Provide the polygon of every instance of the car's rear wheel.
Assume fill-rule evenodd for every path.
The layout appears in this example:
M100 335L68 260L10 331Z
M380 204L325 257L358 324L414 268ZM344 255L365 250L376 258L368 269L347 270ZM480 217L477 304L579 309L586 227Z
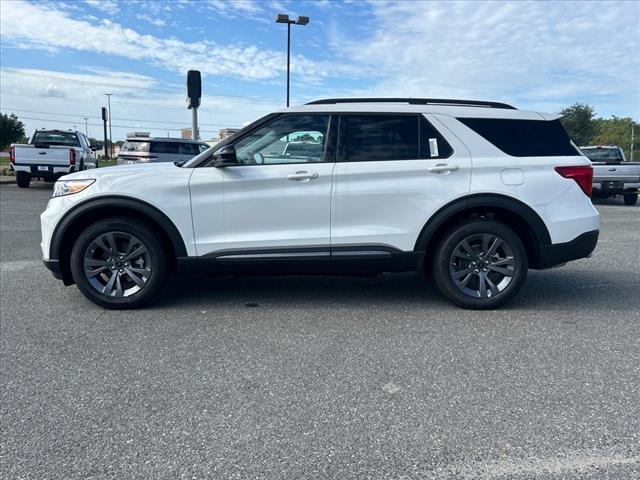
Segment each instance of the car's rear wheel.
M434 278L439 289L444 295L461 307L472 309L490 309L505 304L520 290L526 278L528 263L526 251L519 237L508 226L496 221L480 219L466 221L456 226L443 236L437 245L432 264Z
M161 243L157 239L157 235L152 228L142 223L126 218L108 218L99 221L88 227L79 237L74 244L71 255L71 269L74 281L85 296L96 304L112 309L127 309L140 307L150 301L163 285L166 272L166 264Z
M16 172L16 182L18 187L21 188L28 188L30 184L31 177L30 173L21 171L17 171L19 172Z
M638 195L637 193L635 194L624 194L623 197L625 205L629 205L632 206L636 204L638 199Z

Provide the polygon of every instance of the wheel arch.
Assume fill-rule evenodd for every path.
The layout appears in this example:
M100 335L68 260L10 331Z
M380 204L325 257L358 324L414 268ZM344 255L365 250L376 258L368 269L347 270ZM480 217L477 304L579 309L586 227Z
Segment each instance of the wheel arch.
M104 218L121 216L137 219L156 230L163 245L170 253L169 269L175 269L177 258L187 256L186 246L183 239L174 223L161 211L147 202L120 196L109 196L96 199L91 199L81 203L65 214L56 227L53 233L49 250L49 259L58 260L63 280L66 285L74 283L71 275L70 262L71 251L76 238L91 224Z
M415 244L414 250L421 252L430 252L439 238L454 225L466 219L487 217L501 221L511 227L523 242L527 251L530 267L535 269L541 258L541 247L551 244L550 234L544 222L532 208L517 199L499 194L475 194L455 200L439 209L424 225ZM425 261L429 263L430 255L425 255Z

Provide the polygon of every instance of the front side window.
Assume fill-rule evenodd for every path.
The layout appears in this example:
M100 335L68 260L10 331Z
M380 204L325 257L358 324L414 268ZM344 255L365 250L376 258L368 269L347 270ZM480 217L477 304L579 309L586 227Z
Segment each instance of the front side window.
M189 155L194 156L199 154L200 152L199 145L194 143L179 143L179 154L185 155Z
M239 165L282 164L311 163L323 161L330 116L326 115L283 115L238 140L234 144Z

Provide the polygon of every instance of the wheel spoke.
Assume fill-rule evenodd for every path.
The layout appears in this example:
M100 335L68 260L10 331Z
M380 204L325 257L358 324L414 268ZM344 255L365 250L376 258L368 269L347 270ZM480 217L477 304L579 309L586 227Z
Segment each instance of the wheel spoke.
M494 265L487 265L487 268L492 271L499 273L505 276L512 277L514 273L514 271L510 269L502 267L497 267Z
M484 274L483 273L484 279L485 277L486 282L489 286L491 294L492 297L497 295L500 292L496 285L493 282L488 275Z
M129 255L136 243L135 239L132 235L130 238L129 236L129 241L125 252L125 256Z
M501 239L497 237L494 237L494 241L493 242L487 251L485 258L490 259L496 252L498 248L502 243Z
M470 267L469 268L462 270L456 272L452 274L453 278L456 280L457 280L462 277L473 272L474 269Z
M457 283L457 286L462 289L464 289L467 285L470 279L472 278L473 274L474 273L469 273L463 280Z
M110 248L110 250L114 255L118 253L117 246L113 233L108 233L103 236L105 237Z
M122 297L124 293L121 282L121 278L120 275L117 275L116 280L116 291L115 296L118 297Z
M93 270L89 269L85 269L85 272L88 278L92 278L108 269L110 267L106 266L102 266L97 268Z
M483 272L479 273L479 283L478 292L481 298L482 297L487 297L487 290L486 279L485 275Z
M130 278L141 288L143 288L146 282L132 270L135 270L131 268L125 268L125 271ZM137 269L140 270L142 269Z
M102 293L106 294L107 295L111 295L117 276L118 276L116 272L112 272L112 275L108 282L103 289Z
M482 239L482 254L486 256L489 248L489 246L492 236L488 234L483 234Z
M515 261L514 257L510 256L503 259L500 259L493 262L492 263L493 266L513 266L515 265Z
M135 249L135 250L125 257L125 260L129 261L147 252L147 250L145 246L144 245L140 245L139 247Z
M100 248L106 252L113 254L113 253L110 248L104 241L104 237L100 237L96 239L95 242Z
M87 267L95 267L108 266L109 264L106 260L94 259L85 259L84 262L84 266Z

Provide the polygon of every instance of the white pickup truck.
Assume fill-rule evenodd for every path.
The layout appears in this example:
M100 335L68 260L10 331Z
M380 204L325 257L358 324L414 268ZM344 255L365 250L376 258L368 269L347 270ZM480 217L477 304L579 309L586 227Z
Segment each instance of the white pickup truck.
M619 146L611 145L603 146L584 146L579 148L592 162L594 172L593 183L593 196L603 198L622 195L626 205L636 205L640 188L640 162L628 162L623 151Z
M12 144L9 150L11 167L16 173L17 185L21 188L27 188L32 178L37 178L49 182L57 180L60 176L74 172L96 167L90 143L85 135L79 131L47 129L36 129L30 139L28 144Z

